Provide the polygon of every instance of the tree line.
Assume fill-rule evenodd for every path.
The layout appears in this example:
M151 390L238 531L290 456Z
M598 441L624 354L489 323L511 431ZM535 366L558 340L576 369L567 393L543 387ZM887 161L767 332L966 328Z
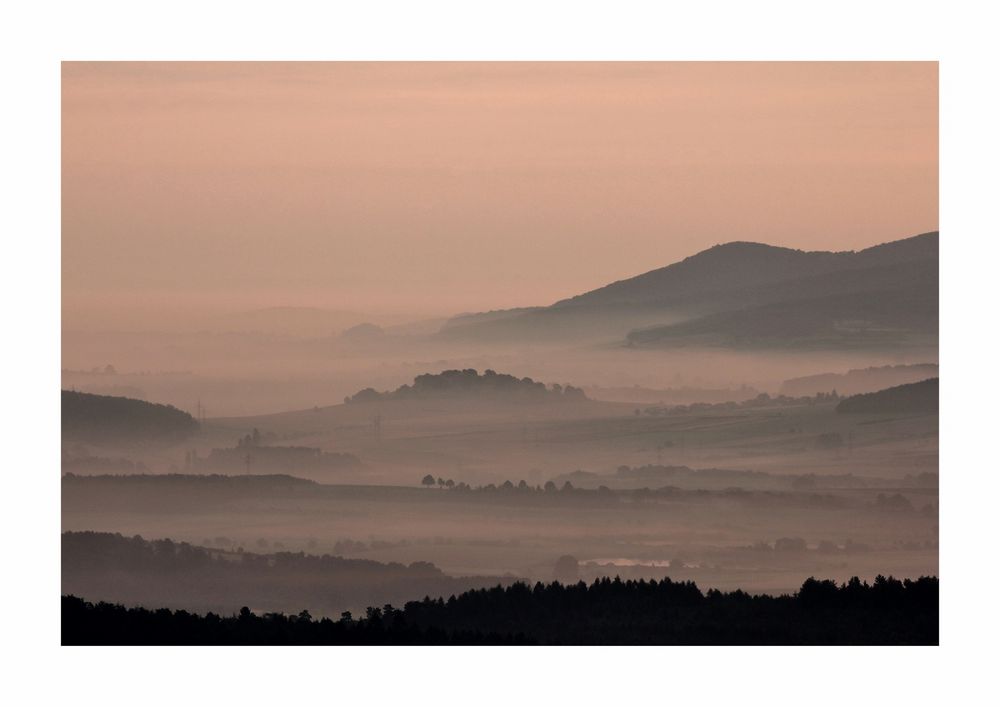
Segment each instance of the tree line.
M62 641L64 645L309 645L558 644L581 645L937 645L938 639L939 594L937 577L901 580L879 575L871 585L855 577L845 583L809 578L795 595L751 595L740 590L702 592L692 581L597 579L592 584L524 583L467 591L457 596L408 602L401 610L392 606L370 607L358 618L345 611L338 620L313 618L306 609L295 615L275 613L256 614L247 607L230 616L90 603L74 595L62 597Z

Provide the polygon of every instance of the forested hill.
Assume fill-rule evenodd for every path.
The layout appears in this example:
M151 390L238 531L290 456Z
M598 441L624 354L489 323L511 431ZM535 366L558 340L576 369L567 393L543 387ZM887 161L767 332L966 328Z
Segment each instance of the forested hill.
M344 399L346 403L362 403L379 401L455 397L502 398L529 401L583 400L587 398L582 389L569 385L564 386L557 384L550 386L527 377L523 378L488 370L481 375L474 369L446 370L438 374L424 374L416 377L412 385L404 385L393 391L379 392L370 387Z
M939 378L932 378L919 382L891 387L880 391L852 396L841 401L836 408L837 413L851 414L870 413L924 413L937 412L939 405Z
M62 436L67 439L89 442L97 444L114 442L176 441L187 437L199 431L199 423L188 413L169 405L158 404L130 398L100 395L63 390L61 398L62 410Z
M344 614L339 621L313 620L307 611L291 616L255 613L245 606L236 616L196 615L181 611L133 609L111 604L90 604L74 596L62 596L62 641L64 645L179 645L210 645L497 644L650 645L938 645L939 581L933 577L901 581L880 576L870 585L855 578L843 585L809 578L794 596L753 596L738 590L726 593L714 590L704 593L692 582L598 579L592 584L522 584L468 591L445 600L428 598L407 603L403 609L370 607L361 619Z

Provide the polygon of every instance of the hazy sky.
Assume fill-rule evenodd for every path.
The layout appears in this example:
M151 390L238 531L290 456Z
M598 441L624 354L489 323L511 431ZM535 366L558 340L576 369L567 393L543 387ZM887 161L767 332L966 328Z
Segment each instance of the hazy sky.
M276 305L306 305L367 311L452 312L546 303L678 260L721 241L752 240L807 249L853 249L938 228L937 64L930 63L318 63L68 63L63 65L63 294L66 313L242 309Z

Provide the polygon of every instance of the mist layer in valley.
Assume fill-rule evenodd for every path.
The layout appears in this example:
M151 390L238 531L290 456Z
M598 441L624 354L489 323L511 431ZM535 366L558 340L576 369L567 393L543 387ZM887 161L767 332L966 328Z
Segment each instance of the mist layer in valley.
M607 576L696 582L701 587L774 593L795 592L809 575L835 579L926 576L938 573L937 235L929 234L853 253L807 253L753 244L722 245L667 267L547 306L404 320L331 310L279 308L173 322L169 328L69 329L64 333L62 501L64 593L133 605L231 613L242 608L323 616L512 582L590 582Z

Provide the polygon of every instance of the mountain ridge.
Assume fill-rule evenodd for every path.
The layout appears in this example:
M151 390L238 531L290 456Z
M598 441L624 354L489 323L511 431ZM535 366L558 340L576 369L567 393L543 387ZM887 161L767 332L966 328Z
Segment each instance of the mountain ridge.
M462 338L549 340L562 337L603 337L638 343L630 333L646 329L660 329L669 337L684 329L670 329L701 318L756 307L796 302L807 303L795 313L800 322L808 319L808 300L841 299L839 307L825 303L817 313L827 328L841 319L860 320L870 306L864 300L865 294L897 304L894 310L881 312L877 328L911 328L913 316L905 311L908 299L916 302L919 309L918 331L936 331L937 313L936 305L939 232L932 231L854 251L806 251L747 241L735 241L716 245L679 261L542 307L513 310L508 316L492 311L488 317L464 316L465 323L454 317L438 335ZM651 344L648 334L638 338L644 344Z

